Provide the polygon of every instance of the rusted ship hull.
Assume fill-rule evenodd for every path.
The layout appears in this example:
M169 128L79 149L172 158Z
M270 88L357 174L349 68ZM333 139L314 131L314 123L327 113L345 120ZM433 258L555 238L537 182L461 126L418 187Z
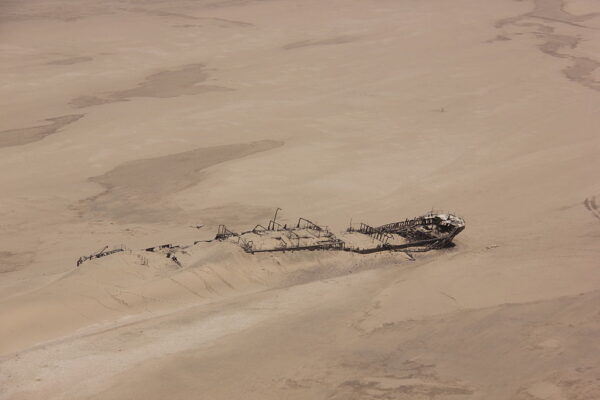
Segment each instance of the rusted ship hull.
M226 241L238 244L247 253L329 250L327 251L342 251L366 254L387 251L419 252L447 247L453 245L453 240L465 227L465 221L456 215L448 213L428 213L422 216L375 227L362 223L357 226L350 226L346 231L335 236L327 227L321 226L305 218L300 218L295 226L289 227L276 222L277 211L274 217L266 226L256 225L252 230L239 233L230 230L221 224L214 239L201 242L221 242ZM187 245L165 244L144 249L144 251L163 254L177 265L183 266L177 256L200 241ZM101 258L117 252L122 252L126 249L122 246L109 251L106 246L100 251L88 256L80 257L77 261L77 266L90 259Z
M360 223L357 227L350 227L341 235L334 235L328 229L301 217L294 227L281 226L271 219L267 229L258 224L253 230L237 234L229 230L224 226L220 227L216 239L237 242L247 253L317 250L337 250L354 252L364 254L386 251L424 251L451 246L453 239L466 227L463 219L453 214L445 213L429 213L422 216L376 227L372 227L364 223Z

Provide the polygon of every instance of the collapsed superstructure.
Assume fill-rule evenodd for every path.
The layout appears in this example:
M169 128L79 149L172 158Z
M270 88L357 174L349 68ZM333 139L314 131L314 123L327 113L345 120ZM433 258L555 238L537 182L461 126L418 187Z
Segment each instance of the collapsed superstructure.
M296 224L290 227L277 223L275 218L269 221L268 228L258 224L253 230L237 233L230 230L224 225L220 225L215 240L225 240L232 241L238 244L248 253L309 250L336 250L347 251L365 254L383 251L424 251L446 247L452 245L452 240L466 227L463 219L453 214L437 212L430 212L422 216L374 227L362 222L357 226L351 226L344 232L335 236L327 227L321 226L305 218L299 218Z
M414 218L373 227L365 223L350 226L345 232L335 235L326 226L322 226L305 218L299 218L296 224L288 227L277 222L277 209L274 216L266 226L258 224L251 230L237 233L229 229L224 225L219 225L217 233L213 240L194 241L193 245L183 245L165 244L144 249L145 252L163 253L177 265L182 266L176 255L201 242L231 242L237 244L247 253L298 251L315 250L345 251L364 254L386 251L420 252L452 246L452 241L465 227L465 220L451 213L433 212ZM111 250L103 248L100 252L78 258L77 267L85 261L124 251L126 247L122 246Z

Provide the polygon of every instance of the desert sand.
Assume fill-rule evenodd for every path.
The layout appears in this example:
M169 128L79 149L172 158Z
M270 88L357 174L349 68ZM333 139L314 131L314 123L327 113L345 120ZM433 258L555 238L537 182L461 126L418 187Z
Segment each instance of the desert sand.
M600 400L600 182L598 178L600 146L600 4L595 0L476 1L408 0L0 0L0 399L313 399ZM378 225L442 208L466 218L467 229L455 239L456 247L409 256L401 252L366 255L320 251L249 255L229 243L197 243L179 267L160 255L136 251L157 244L211 239L220 223L239 231L267 221L278 206L280 223L292 223L301 215L341 232L351 219ZM127 251L75 265L78 258L108 246L126 246Z

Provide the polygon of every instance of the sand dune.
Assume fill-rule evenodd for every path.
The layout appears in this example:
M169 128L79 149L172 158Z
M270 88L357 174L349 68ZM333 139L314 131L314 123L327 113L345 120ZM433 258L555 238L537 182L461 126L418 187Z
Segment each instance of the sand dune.
M600 184L598 178L600 8L595 0L474 1L407 1L103 0L0 1L0 109L0 399L9 399L450 399L547 400L600 398L598 337ZM282 225L306 217L338 233L352 220L376 226L442 208L465 217L466 227L453 248L409 256L401 253L360 254L317 252L249 255L230 243L207 243L221 223L239 232L267 222L277 207ZM174 259L142 249L167 243L189 245ZM125 250L75 266L77 259L106 246Z
M402 253L367 256L348 254L341 255L318 252L278 255L259 255L250 258L237 246L227 243L199 243L186 249L183 254L178 254L180 266L162 254L143 251L127 251L104 258L87 262L34 292L14 297L3 302L0 307L2 314L12 322L2 328L3 341L1 348L2 354L49 341L80 330L95 332L99 326L114 326L114 321L144 319L194 305L202 304L255 292L278 288L283 288L372 269L385 265L400 264L410 259ZM35 331L28 329L33 320L36 325Z

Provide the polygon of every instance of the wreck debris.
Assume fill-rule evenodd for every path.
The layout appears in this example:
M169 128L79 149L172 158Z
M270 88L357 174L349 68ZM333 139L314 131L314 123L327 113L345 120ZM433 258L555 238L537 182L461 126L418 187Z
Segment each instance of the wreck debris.
M162 244L164 245L159 245L154 247L146 248L145 251L152 252L157 252L164 249L170 249L174 247L172 244Z
M236 234L221 226L215 240L226 240L233 236L237 237L235 241L248 253L307 250L341 250L365 254L383 251L407 251L418 252L450 246L454 237L464 229L464 220L452 214L433 211L415 218L374 227L364 223L360 223L358 228L350 226L344 239L337 237L327 229L305 218L300 218L294 228L289 228L276 222L278 208L273 219L269 221L268 228L257 224L253 230ZM366 236L371 240L360 239Z
M286 224L282 225L276 221L277 214L282 208L278 208L275 212L274 218L269 221L267 228L262 225L257 225L250 231L243 232L239 234L228 234L222 226L214 239L219 240L226 240L235 235L237 239L230 239L241 246L248 253L307 250L329 250L333 249L344 250L344 242L331 233L327 227L321 226L305 218L299 218L294 228L290 227Z
M252 232L259 234L262 232L265 232L269 230L263 226L259 224L258 224L253 228Z
M268 230L275 230L276 227L281 228L281 225L276 222L277 215L278 211L282 210L282 209L278 207L275 211L275 213L273 219L269 221L268 228Z
M123 246L111 250L107 250L109 246L106 246L99 251L88 256L81 256L77 261L77 266L81 265L84 262L91 259L104 257L118 252L122 252L125 250Z
M227 229L225 225L219 225L218 230L218 232L215 238L215 239L220 240L226 239L233 236L237 236L239 235Z
M364 223L360 223L359 229L354 229L351 225L347 231L350 232L359 232L370 236L377 240L381 241L386 245L391 238L392 240L392 235L388 233L380 228L374 228Z
M238 236L238 244L248 253L253 253L253 241L249 240L247 240L241 236Z
M327 228L305 218L299 218L295 226L291 227L277 223L277 215L281 208L277 208L273 217L269 222L266 228L259 224L249 231L238 233L231 231L224 225L219 225L216 236L211 240L201 240L193 242L193 246L201 242L228 241L238 245L247 253L298 251L303 250L335 250L366 254L384 251L401 251L407 254L452 246L452 241L465 227L465 220L451 213L436 212L432 211L418 217L374 227L365 223L360 223L358 228L351 226L338 237ZM147 252L162 253L181 268L182 264L175 254L187 254L185 249L189 247L170 244L164 244L158 246L146 248ZM107 251L108 246L89 256L80 257L77 261L77 266L90 259L103 257L110 254L125 251L123 247Z
M182 246L170 244L165 244L153 247L147 248L146 247L145 251L165 254L167 258L171 260L180 267L182 267L182 265L175 255L176 252L180 252L186 254L188 253L184 250L190 246Z
M259 225L252 230L238 234L229 234L222 229L215 239L224 241L235 235L234 242L238 244L248 253L308 250L340 250L366 254L383 251L408 251L419 252L449 246L452 240L464 227L464 220L449 214L427 214L427 215L413 219L385 225L378 227L373 227L365 223L360 223L358 228L350 227L346 232L354 236L337 237L326 228L320 226L309 220L301 218L293 229L271 221L269 229ZM360 237L367 237L371 239L366 241Z
M458 235L465 227L465 220L451 213L436 212L432 211L424 215L402 221L383 225L377 228L382 231L401 236L410 241L428 241L430 248L440 248L448 246L456 235Z

